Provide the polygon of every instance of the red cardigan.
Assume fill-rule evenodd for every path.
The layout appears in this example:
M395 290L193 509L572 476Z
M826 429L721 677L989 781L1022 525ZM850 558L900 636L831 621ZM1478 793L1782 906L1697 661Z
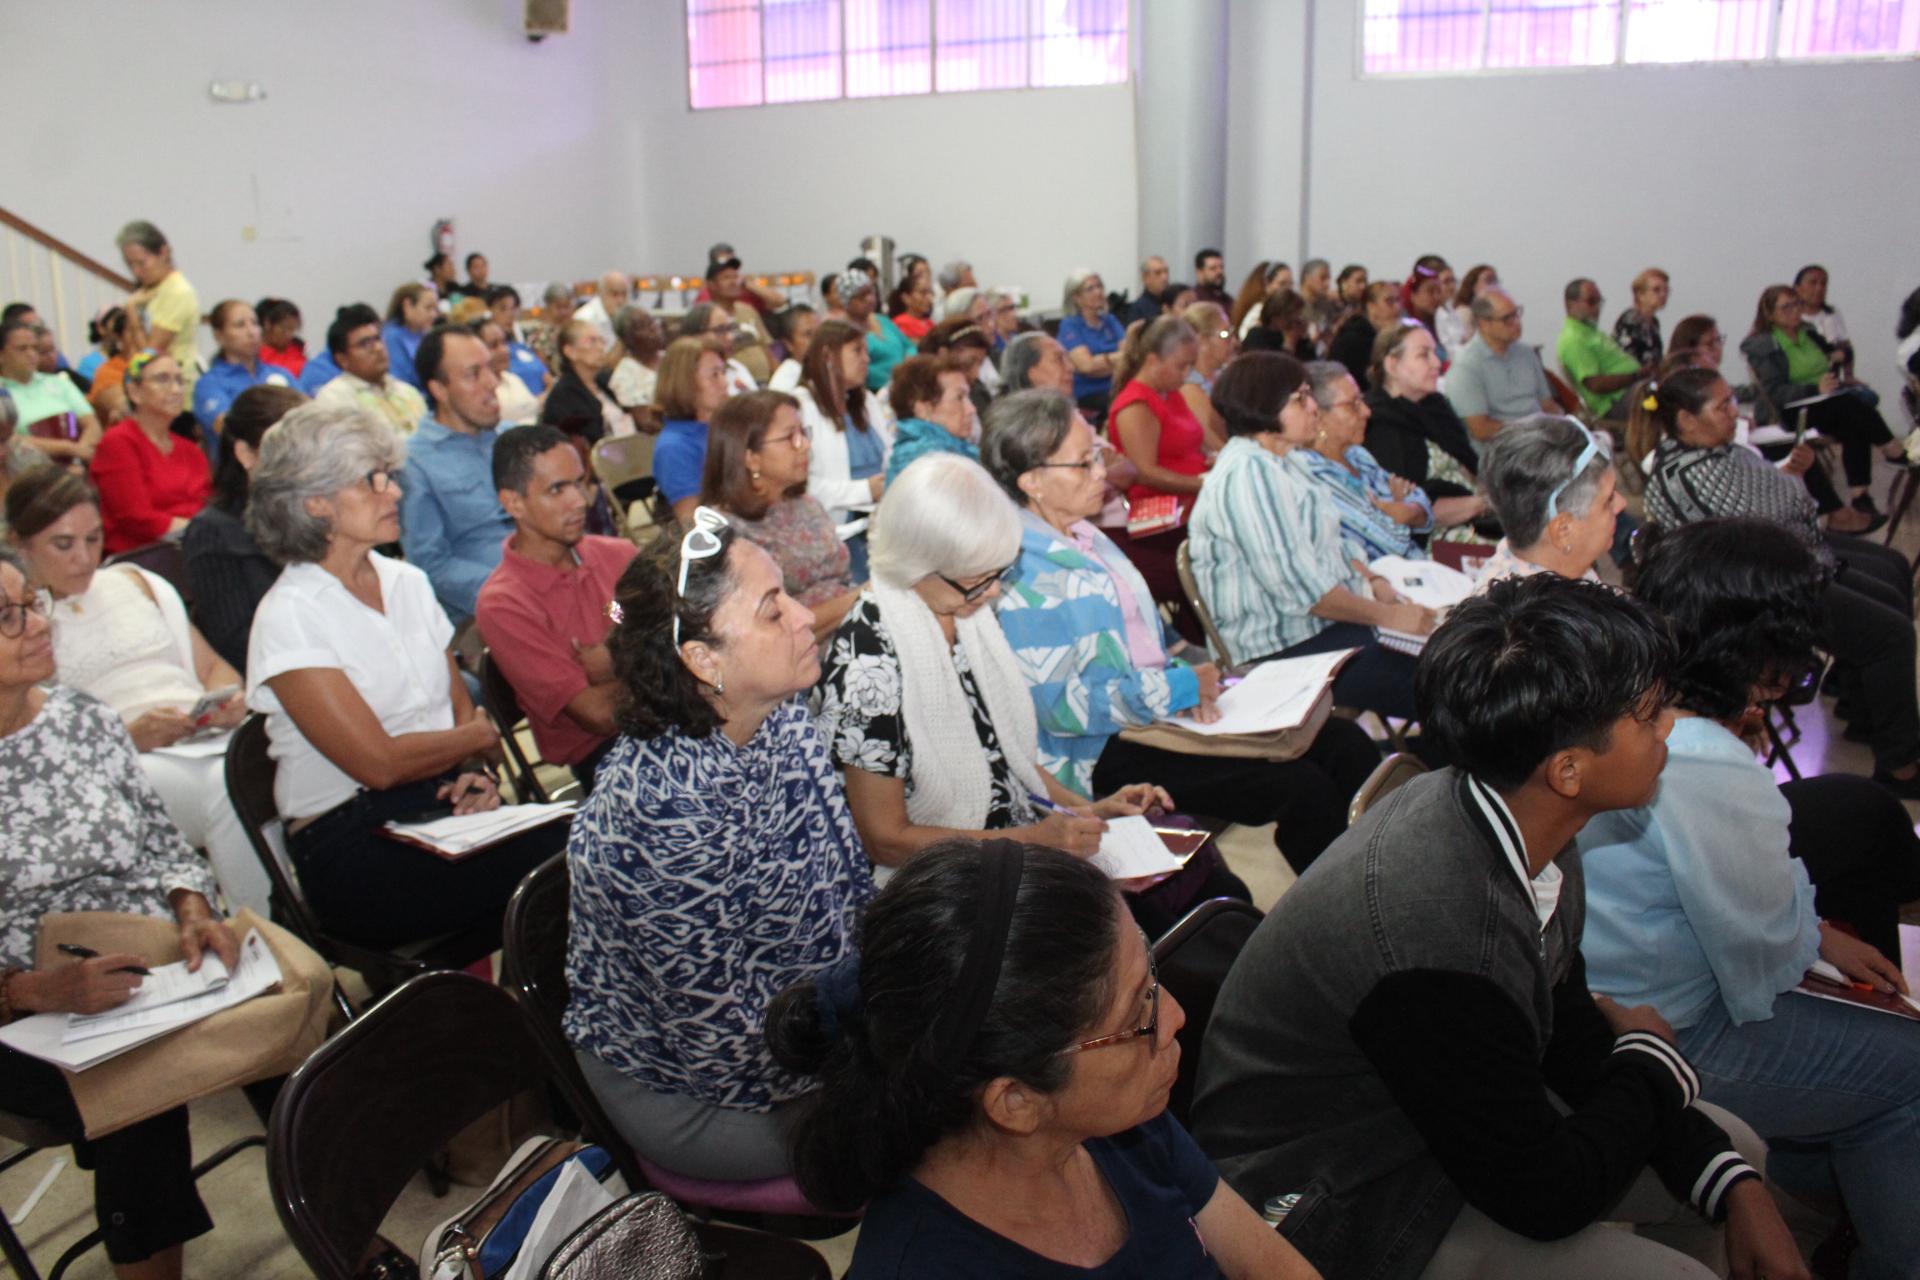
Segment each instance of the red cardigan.
M99 491L105 553L110 555L148 544L164 536L173 517L193 518L206 504L211 488L210 468L199 443L172 435L170 452L162 454L131 417L112 426L102 435L90 465L89 475Z

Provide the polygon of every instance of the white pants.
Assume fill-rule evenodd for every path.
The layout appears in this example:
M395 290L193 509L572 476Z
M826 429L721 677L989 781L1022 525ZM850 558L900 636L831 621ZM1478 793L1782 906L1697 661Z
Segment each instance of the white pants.
M225 755L188 759L147 751L140 756L144 771L188 845L204 847L230 912L247 906L265 918L269 913L270 881L256 856L225 789Z
M1557 1241L1535 1241L1500 1226L1470 1205L1465 1206L1421 1275L1421 1280L1613 1280L1624 1277L1684 1280L1707 1280L1725 1273L1723 1232L1670 1194L1652 1170L1644 1170L1607 1217L1607 1223L1629 1224L1634 1230L1598 1223ZM1745 1122L1712 1104L1694 1103L1728 1133L1741 1155L1756 1169L1765 1169L1765 1145Z

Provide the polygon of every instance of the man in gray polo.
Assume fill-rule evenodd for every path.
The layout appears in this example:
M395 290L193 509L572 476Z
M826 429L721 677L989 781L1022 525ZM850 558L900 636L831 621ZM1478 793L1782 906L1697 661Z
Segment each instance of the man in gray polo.
M1476 337L1457 354L1446 375L1445 394L1478 446L1490 441L1505 423L1540 413L1560 414L1539 358L1533 348L1520 342L1523 310L1504 289L1490 288L1472 301L1477 330Z

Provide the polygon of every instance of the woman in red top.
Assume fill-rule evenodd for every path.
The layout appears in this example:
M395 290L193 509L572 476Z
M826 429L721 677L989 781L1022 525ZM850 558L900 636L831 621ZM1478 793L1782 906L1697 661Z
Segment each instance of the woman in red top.
M170 356L142 353L129 362L125 384L132 414L102 434L89 474L99 491L106 554L116 554L180 533L206 503L212 486L207 459L196 438L175 434L171 428L183 411L185 383L178 365Z
M1174 606L1176 626L1189 641L1203 645L1204 636L1186 603L1177 572L1177 549L1185 538L1185 526L1211 460L1205 450L1204 428L1180 392L1198 356L1198 336L1192 327L1176 313L1131 325L1116 357L1108 429L1113 440L1139 472L1127 495L1130 506L1128 537L1116 539L1140 571L1156 601Z

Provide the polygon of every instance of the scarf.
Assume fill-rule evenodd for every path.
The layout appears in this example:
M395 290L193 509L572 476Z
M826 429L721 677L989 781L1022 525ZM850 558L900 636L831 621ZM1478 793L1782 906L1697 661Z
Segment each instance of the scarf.
M907 797L908 815L913 824L983 830L991 803L991 774L951 652L934 613L914 590L889 587L876 580L869 585L901 666L901 714L914 763L913 786ZM963 650L1016 784L1041 797L1048 794L1037 766L1037 723L1030 695L992 608L983 608L956 620L956 642Z

